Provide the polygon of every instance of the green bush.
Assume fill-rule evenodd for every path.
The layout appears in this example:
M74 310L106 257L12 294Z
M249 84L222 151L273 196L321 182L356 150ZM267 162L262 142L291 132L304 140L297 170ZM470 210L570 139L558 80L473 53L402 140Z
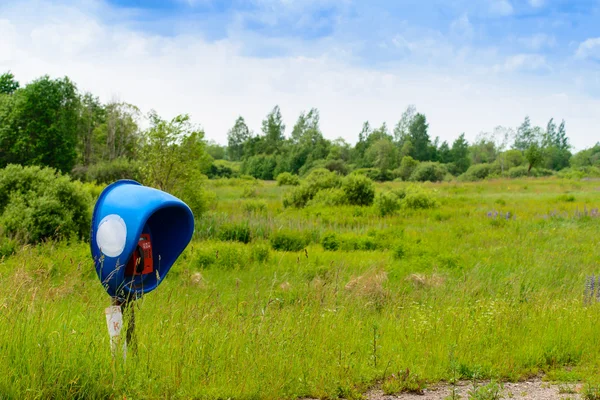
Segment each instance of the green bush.
M335 172L330 171L324 168L318 168L314 169L305 177L304 182L318 190L340 187L342 181L340 175Z
M263 200L248 200L243 203L243 210L248 213L262 213L267 211L267 203Z
M403 202L405 208L414 210L421 209L428 209L437 207L437 201L428 193L422 190L412 190L407 192Z
M274 171L277 165L277 161L275 157L276 156L261 154L250 157L243 162L241 168L241 173L246 174L258 179L267 180L272 180L274 176Z
M123 158L118 158L111 161L105 161L92 165L88 167L78 166L74 168L71 174L74 179L78 179L85 182L94 182L108 184L121 179L130 179L138 181L141 179L139 162L134 161Z
M404 181L408 181L419 164L419 161L416 160L409 156L403 157L399 168L393 171L396 176Z
M0 260L5 257L7 257L15 253L17 249L18 244L17 244L16 240L5 237L1 235L0 236Z
M387 170L381 170L377 168L361 168L353 171L352 174L365 176L374 181L382 182L391 181L394 179L394 175L391 171Z
M324 249L330 251L337 251L340 247L340 241L337 234L335 233L328 233L323 236L321 240L321 243Z
M312 187L306 184L303 184L287 192L284 196L283 203L284 207L293 207L300 208L305 207L310 200L316 195L317 191Z
M80 182L70 180L68 176L57 173L54 169L35 167L25 167L14 165L10 165L4 169L0 170L0 224L8 236L22 242L33 243L50 238L66 238L74 236L80 238L87 238L89 234L90 220L91 197Z
M202 269L207 268L216 263L216 255L214 249L201 249L197 251L194 257L194 263L197 267Z
M491 164L474 164L476 165L471 165L467 171L458 178L464 181L476 181L485 179L489 176L494 172L494 166Z
M216 194L206 189L206 176L198 172L191 172L188 178L183 185L174 190L174 194L188 205L196 218L200 218L210 207L216 201Z
M385 216L393 214L399 209L401 205L399 197L395 194L391 192L384 192L379 194L376 201L376 205L379 212L381 216Z
M550 176L554 174L554 172L546 169L540 168L534 168L529 171L527 166L520 166L518 167L514 167L509 170L507 174L511 178L532 177L541 177Z
M341 175L347 175L349 171L349 169L347 165L344 160L339 159L336 159L332 160L327 160L324 165L324 167L330 171L335 172L336 172Z
M284 172L280 174L276 178L278 186L282 186L286 185L295 186L299 185L300 183L299 177L288 172Z
M229 166L222 163L212 162L207 172L208 179L231 178L235 177L239 174Z
M270 257L270 249L268 245L269 244L260 243L252 246L252 251L251 249L252 256L252 260L255 262L260 263L264 263L268 261Z
M277 251L284 251L297 252L303 250L307 246L308 242L305 237L300 232L290 231L280 231L272 234L270 238L271 247Z
M404 258L406 254L406 249L403 243L399 243L394 247L393 251L393 255L394 259L399 260Z
M224 241L235 241L243 243L249 243L251 240L251 232L250 228L247 223L239 223L237 224L227 224L220 227L218 236L219 240Z
M331 188L329 189L321 190L306 204L312 206L316 205L327 206L339 206L348 204L345 193L342 189L336 188Z
M382 248L382 245L378 238L369 236L360 236L352 234L346 234L344 235L340 235L340 249L344 251L374 251Z
M215 247L215 259L216 257L215 265L223 269L233 269L237 268L242 269L247 267L251 262L251 256L246 245L235 243L221 243Z
M448 172L445 167L441 164L437 162L422 162L416 167L411 175L410 180L414 181L423 182L429 181L430 182L439 182L443 181L445 177Z
M285 208L292 206L298 208L305 207L310 200L321 190L340 187L341 179L338 174L323 168L319 168L310 172L300 185L285 194L283 203Z
M375 188L372 180L364 176L358 175L350 175L345 177L342 184L342 188L345 194L345 196L349 204L361 206L368 206L372 204L375 196Z

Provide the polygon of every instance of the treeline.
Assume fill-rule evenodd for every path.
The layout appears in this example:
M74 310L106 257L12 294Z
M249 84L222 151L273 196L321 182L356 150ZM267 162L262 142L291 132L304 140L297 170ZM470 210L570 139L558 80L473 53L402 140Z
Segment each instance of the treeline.
M242 117L238 118L228 135L228 144L215 156L241 162L241 172L262 179L272 179L284 172L302 175L315 168L324 168L344 174L352 172L366 175L375 180L382 181L397 179L424 181L439 181L452 177L468 180L483 179L490 176L502 176L549 175L575 166L579 173L600 173L600 144L573 156L567 134L565 121L557 123L551 118L545 128L532 126L528 116L518 128L496 127L493 132L481 134L470 144L462 133L451 143L430 136L426 116L411 105L405 111L396 125L391 130L385 123L374 129L369 122L365 122L359 134L358 142L353 146L341 138L331 141L325 139L319 125L319 111L314 109L300 115L290 134L286 137L280 109L276 106L263 121L260 135L252 134Z
M280 107L276 106L265 117L258 133L253 132L241 116L237 119L227 134L228 141L226 147L205 140L203 130L191 123L187 115L181 115L168 122L153 112L145 117L135 105L122 102L103 103L91 93L81 93L69 78L54 79L44 76L22 87L10 71L0 76L0 168L10 164L49 166L80 180L107 183L120 178L134 178L167 190L175 188L184 191L185 182L197 181L201 176L228 177L244 174L260 179L270 180L285 172L303 176L315 168L323 168L346 175L352 172L380 181L396 179L438 181L455 177L466 180L482 179L491 176L549 175L561 170L564 175L600 174L600 144L573 155L564 122L550 120L545 127L532 126L528 116L518 128L497 127L493 132L482 134L470 144L462 133L451 143L431 137L426 116L410 105L391 129L385 124L375 128L368 122L364 122L356 144L352 145L343 139L327 140L321 132L318 109L302 113L287 134ZM149 128L141 129L143 118L149 119Z

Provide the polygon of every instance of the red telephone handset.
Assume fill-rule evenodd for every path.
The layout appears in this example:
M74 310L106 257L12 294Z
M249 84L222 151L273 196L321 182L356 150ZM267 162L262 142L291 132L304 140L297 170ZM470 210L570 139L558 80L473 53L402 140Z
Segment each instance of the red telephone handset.
M152 245L149 234L142 234L139 240L135 251L127 264L125 274L131 276L149 274L153 272L153 268Z

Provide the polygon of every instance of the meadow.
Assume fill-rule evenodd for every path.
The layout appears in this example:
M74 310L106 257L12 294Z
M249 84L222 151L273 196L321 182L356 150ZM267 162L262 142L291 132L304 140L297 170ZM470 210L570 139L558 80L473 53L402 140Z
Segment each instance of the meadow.
M138 353L112 359L104 312L110 301L96 277L88 243L76 241L51 242L20 248L16 254L0 260L0 399L74 398L125 399L168 398L236 399L359 398L372 387L380 385L387 394L418 390L428 384L455 379L494 379L516 381L534 376L561 382L594 382L600 371L600 302L584 297L586 277L600 274L600 181L551 179L494 180L472 183L424 183L417 186L435 200L436 207L425 209L402 208L384 217L375 206L310 206L300 209L282 207L284 192L290 189L271 182L254 182L238 179L209 181L209 187L217 195L212 209L198 220L194 239L159 288L136 303ZM409 186L402 182L376 184L377 193ZM282 251L297 239L303 244L297 251Z

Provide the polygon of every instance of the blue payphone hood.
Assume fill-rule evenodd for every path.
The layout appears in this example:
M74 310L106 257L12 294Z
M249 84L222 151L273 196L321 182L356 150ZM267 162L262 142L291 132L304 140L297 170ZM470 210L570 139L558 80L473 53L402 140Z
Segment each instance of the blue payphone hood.
M144 186L134 180L119 180L105 188L97 200L93 212L90 242L91 251L97 274L103 286L110 296L122 299L135 298L156 288L162 281L176 260L191 240L194 230L194 219L190 208L178 198L159 190ZM143 233L151 236L154 273L142 276L126 276L124 268L138 246L138 240Z

